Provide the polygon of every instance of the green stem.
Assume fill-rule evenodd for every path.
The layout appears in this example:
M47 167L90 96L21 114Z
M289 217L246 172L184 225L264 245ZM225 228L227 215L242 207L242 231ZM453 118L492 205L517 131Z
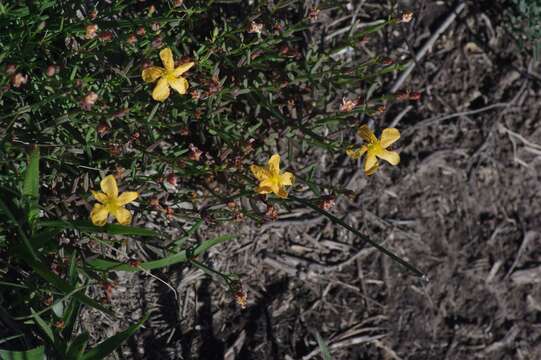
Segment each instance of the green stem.
M412 272L417 276L423 278L424 280L428 280L428 278L423 272L419 270L414 266L372 240L366 236L362 234L352 227L340 219L332 215L331 214L306 200L290 195L289 198L303 205L307 206L311 208L322 215L326 217L334 223L342 226L353 233L363 240L367 242L378 250L391 258L391 259L400 264Z
M226 284L230 287L233 281L232 279L231 279L226 275L222 273L212 269L209 267L198 261L193 259L189 259L189 262L195 266L196 267L202 270L210 276L215 275L222 278Z

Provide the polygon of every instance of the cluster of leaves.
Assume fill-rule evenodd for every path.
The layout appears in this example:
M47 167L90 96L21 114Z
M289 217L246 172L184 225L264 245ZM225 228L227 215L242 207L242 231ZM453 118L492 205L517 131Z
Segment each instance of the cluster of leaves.
M515 5L515 12L510 15L510 23L514 31L525 36L528 41L520 41L520 44L525 47L532 49L534 57L538 62L541 52L541 0L513 0L513 4Z
M189 247L185 243L202 224L211 225L247 217L260 221L264 218L257 208L240 206L238 198L247 198L249 205L260 199L253 191L255 184L247 169L258 159L268 158L270 150L288 154L290 160L310 153L312 147L343 153L342 133L358 126L355 117L375 115L387 96L377 94L378 78L401 67L379 56L367 56L362 49L367 35L399 20L392 17L367 27L325 40L313 38L317 15L309 17L303 1L183 1L150 3L138 1L96 2L96 7L87 7L78 2L45 1L0 4L0 108L0 185L7 196L0 201L0 275L0 325L1 346L17 357L17 350L33 349L39 359L44 351L59 358L96 359L105 356L141 326L146 317L123 332L87 350L88 337L77 325L81 306L90 306L114 317L112 310L84 294L87 287L108 282L108 271L146 271L185 262L217 274L194 259L211 247L231 237L221 236ZM109 225L99 229L88 222L90 190L106 173L114 173L133 185L142 194L135 220L140 223L153 210L167 208L163 218L186 229L182 236L172 239L143 227ZM152 88L141 80L141 71L150 64L159 65L158 51L166 46L173 50L175 58L196 63L186 75L191 86L187 95L172 94L167 101L157 103L150 95ZM146 262L129 263L106 257L89 244L99 242L115 248L118 238L148 237L154 239L145 243L157 259ZM294 171L314 198L303 203L317 211L324 190L314 181L312 165ZM363 89L366 94L351 111L340 112L335 100ZM339 12L346 7L339 1L320 1L320 10ZM355 62L339 61L343 53L358 57ZM232 287L232 276L219 274ZM267 205L279 201L267 198ZM151 194L163 194L160 200Z

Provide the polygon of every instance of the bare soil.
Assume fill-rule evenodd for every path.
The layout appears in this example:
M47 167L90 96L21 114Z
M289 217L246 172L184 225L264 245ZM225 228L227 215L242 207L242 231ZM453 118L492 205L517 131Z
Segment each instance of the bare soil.
M403 132L398 147L402 161L398 167L384 166L376 175L366 178L358 164L343 156L334 157L315 151L304 155L319 165L321 181L351 189L352 197L339 197L332 212L424 270L431 280L426 284L356 238L305 208L283 213L278 220L261 225L247 222L216 230L238 234L237 239L212 249L203 261L212 268L241 274L249 305L242 311L222 283L209 279L201 270L180 266L153 273L176 288L178 299L168 287L146 274L119 274L112 300L116 309L125 315L125 321L115 322L88 311L85 326L98 340L124 328L148 309L156 309L150 321L115 357L133 359L322 359L316 339L316 331L328 342L334 359L541 359L541 148L539 64L534 63L528 50L519 48L514 34L505 29L504 2L468 1L465 9L418 64L402 87L423 93L420 102L389 103L384 114L373 120L376 130L394 125ZM454 3L418 0L401 4L415 12L414 22L385 30L372 39L369 48L400 61L413 57L450 13ZM388 3L367 0L360 11L362 20L385 17ZM389 89L397 79L397 73L384 81ZM301 162L288 167L302 167Z

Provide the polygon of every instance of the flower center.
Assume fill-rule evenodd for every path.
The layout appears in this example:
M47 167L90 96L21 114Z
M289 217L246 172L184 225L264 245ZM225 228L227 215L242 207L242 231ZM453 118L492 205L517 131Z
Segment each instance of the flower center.
M379 141L377 141L375 142L367 145L368 149L369 152L376 153L380 153L384 150Z
M118 203L116 198L108 198L107 202L105 204L109 211L110 212L114 212L120 207Z
M270 178L270 179L273 184L278 185L280 184L280 175L278 174L274 175Z

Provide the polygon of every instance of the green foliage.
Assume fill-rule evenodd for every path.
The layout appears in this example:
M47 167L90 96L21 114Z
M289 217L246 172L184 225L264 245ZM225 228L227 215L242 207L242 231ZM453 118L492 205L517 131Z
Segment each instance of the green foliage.
M4 336L13 332L17 335L6 338L1 342L43 343L45 345L25 351L0 350L1 359L43 358L44 352L56 358L79 359L101 359L112 352L137 331L148 318L149 314L126 330L104 341L88 351L85 351L89 336L83 332L77 335L73 332L81 306L86 305L114 317L114 312L97 301L85 295L84 291L91 283L102 281L101 277L89 271L78 249L67 246L60 249L55 238L60 230L73 230L92 233L100 233L112 236L124 235L135 236L159 236L154 232L148 229L113 224L100 228L86 222L62 221L57 220L39 221L39 151L35 149L31 153L22 184L22 191L9 190L14 196L0 200L0 217L5 220L5 226L2 230L10 240L7 247L11 268L20 269L20 273L4 276L5 281L0 282L0 321L4 326ZM150 262L142 264L141 269L154 269L186 261L203 253L211 247L230 238L225 235L202 243L194 248L185 250L178 256L170 256ZM69 256L68 264L64 271L49 269L54 264L47 262L47 250L57 250ZM106 269L95 266L92 270L113 270L114 265ZM50 305L46 304L44 296L50 298ZM119 271L122 266L132 267L120 263ZM23 319L25 326L18 324ZM26 268L32 271L21 271Z
M28 350L24 351L18 351L0 350L0 359L3 360L43 360L45 357L45 349L42 345L33 349Z
M266 220L256 204L261 200L254 191L255 184L248 165L261 162L275 152L287 154L288 164L319 149L344 154L344 134L359 125L359 120L378 114L381 104L394 98L379 92L381 78L401 69L401 64L392 64L365 51L366 37L398 22L393 16L364 28L326 37L326 33L307 17L303 1L231 1L195 0L176 7L169 1L155 2L153 9L137 0L95 3L95 8L85 6L84 2L37 1L0 3L0 164L0 218L0 325L1 346L17 356L14 350L39 349L56 358L98 359L110 353L142 326L146 317L123 332L88 350L88 334L76 331L82 307L90 307L113 316L115 311L85 293L88 288L107 282L109 271L149 271L181 263L197 267L233 286L238 277L211 269L197 259L210 248L232 238L228 235L217 235L222 224L249 218L259 222ZM141 193L135 215L136 226L110 224L99 228L89 222L92 189L99 190L99 180L108 174L115 174L122 184ZM150 64L161 66L159 50L171 47L176 61L194 61L196 65L185 74L190 84L188 95L174 92L161 104L150 97L154 84L143 83L141 71ZM314 166L306 163L294 173L312 200L303 204L318 210L316 204L329 190L338 195L346 191L318 183ZM153 258L148 261L123 262L88 245L96 242L115 249L121 241L141 241L141 245ZM142 226L149 220L168 223L171 228L186 229L180 237ZM339 14L348 14L344 1L320 1L320 9ZM339 102L345 94L354 93L362 99L351 111L339 111ZM188 243L196 232L207 241ZM279 203L274 198L263 200L268 207ZM333 216L337 225L348 226ZM87 241L59 241L67 238Z
M517 10L516 14L511 14L510 19L511 25L517 33L525 35L528 41L526 44L521 44L532 48L534 56L537 62L541 53L541 0L513 0Z

